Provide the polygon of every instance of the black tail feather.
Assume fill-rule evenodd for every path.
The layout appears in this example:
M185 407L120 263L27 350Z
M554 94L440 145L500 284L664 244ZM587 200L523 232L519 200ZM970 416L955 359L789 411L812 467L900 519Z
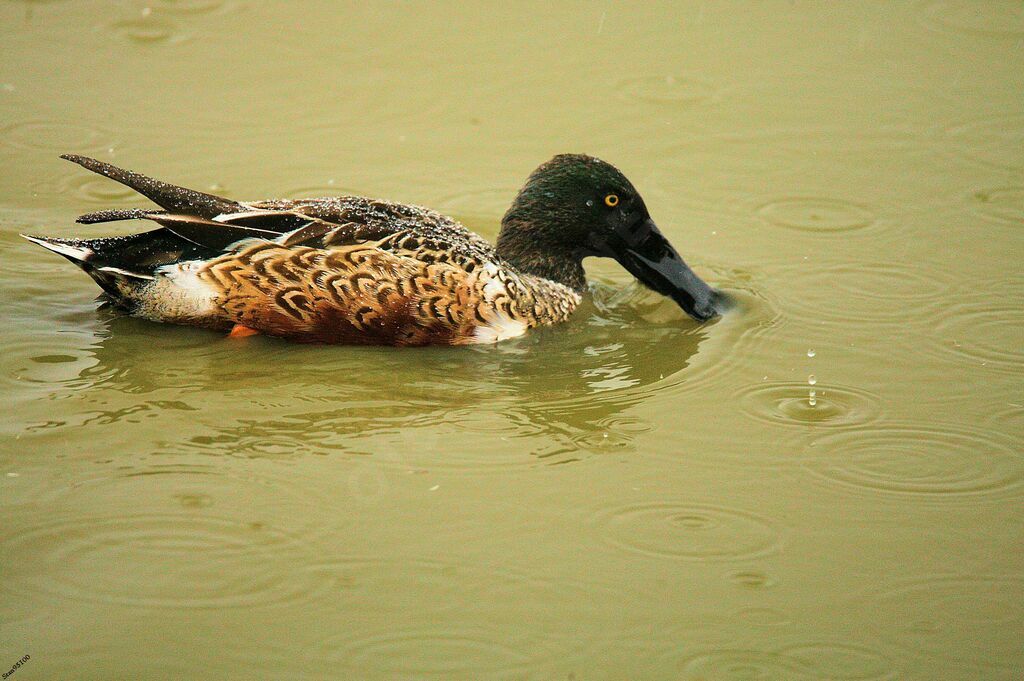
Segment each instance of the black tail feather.
M74 239L36 236L21 234L22 237L32 242L64 257L76 264L83 267L96 254L87 240Z
M150 199L155 203L168 211L205 218L212 218L222 214L245 210L244 206L232 200L165 183L150 177L126 170L92 158L71 154L63 154L61 158L74 162L89 170L105 176L129 187Z
M81 224L89 224L136 219L142 219L152 215L163 214L165 211L137 209L113 209L111 210L105 210L89 213L79 216L75 221Z
M219 252L198 245L164 228L125 236L90 239L68 239L22 235L27 239L70 260L90 273L101 268L113 268L151 277L159 267L179 261L214 257Z

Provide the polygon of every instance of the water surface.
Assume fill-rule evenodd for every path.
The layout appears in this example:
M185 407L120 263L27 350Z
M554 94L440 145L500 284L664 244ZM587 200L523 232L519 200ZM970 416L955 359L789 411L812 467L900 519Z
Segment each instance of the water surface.
M1003 679L1020 678L1024 632L1024 327L1024 16L1019 2L558 4L528 3L476 9L456 2L404 5L131 0L114 3L9 1L0 4L0 284L2 288L0 466L0 668L29 655L17 679ZM503 211L527 173L556 152L588 152L618 165L638 186L662 229L703 276L738 299L739 311L699 326L610 263L590 263L593 293L571 323L493 347L409 350L298 346L264 338L231 341L207 331L156 325L97 308L93 282L66 262L17 238L18 232L92 236L128 233L138 224L73 225L77 213L144 204L136 195L56 158L60 152L85 153L171 181L244 199L360 193L437 207L493 240Z

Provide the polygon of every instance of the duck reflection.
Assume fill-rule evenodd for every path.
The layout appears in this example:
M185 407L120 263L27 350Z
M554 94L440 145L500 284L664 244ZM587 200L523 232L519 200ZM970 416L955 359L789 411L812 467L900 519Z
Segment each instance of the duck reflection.
M652 427L629 408L657 395L665 387L685 380L686 369L714 324L699 326L688 319L669 301L635 284L619 289L597 283L585 307L566 325L488 347L403 349L298 345L265 338L225 339L206 331L152 324L104 310L107 332L94 348L96 362L78 378L92 387L145 398L152 404L171 403L180 415L180 439L162 447L261 457L284 457L342 452L376 456L413 469L454 463L466 465L564 463L601 451L629 451L634 436Z

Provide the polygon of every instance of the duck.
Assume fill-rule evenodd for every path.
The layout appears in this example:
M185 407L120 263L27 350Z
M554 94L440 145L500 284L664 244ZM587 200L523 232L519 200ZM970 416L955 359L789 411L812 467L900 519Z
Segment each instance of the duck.
M495 246L446 215L423 207L358 196L238 201L170 184L88 157L66 153L62 158L125 185L154 202L159 209L104 210L79 216L82 225L139 219L155 223L157 228L125 236L85 239L21 235L28 240L75 263L99 285L106 301L125 313L153 321L209 328L237 337L261 334L300 342L406 346L487 344L521 336L532 328L562 323L578 308L588 289L582 261L588 257L612 257L645 286L671 299L699 323L710 320L729 308L729 298L700 279L658 229L635 186L614 165L585 154L558 154L531 173L505 213Z

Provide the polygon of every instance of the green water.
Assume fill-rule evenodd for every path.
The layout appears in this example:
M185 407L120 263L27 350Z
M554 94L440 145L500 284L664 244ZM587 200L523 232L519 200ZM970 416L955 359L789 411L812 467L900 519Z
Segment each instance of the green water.
M846 679L1018 679L1024 662L1024 11L1020 2L579 4L413 5L127 0L120 2L0 2L0 348L0 669L30 655L13 679ZM139 224L74 225L79 212L146 204L118 186L56 158L60 152L82 152L171 181L244 199L360 193L439 208L493 240L504 209L528 172L557 152L590 152L619 166L638 186L660 227L701 274L740 301L740 311L700 327L606 261L589 264L594 293L569 324L494 347L408 350L298 346L136 321L97 309L93 282L63 260L17 238L17 232L94 236L143 230Z

